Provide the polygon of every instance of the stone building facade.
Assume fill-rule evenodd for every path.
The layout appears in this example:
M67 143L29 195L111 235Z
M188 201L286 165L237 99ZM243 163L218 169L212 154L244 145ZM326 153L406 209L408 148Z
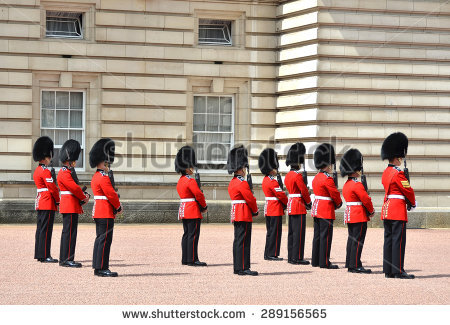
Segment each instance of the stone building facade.
M339 155L352 146L360 149L365 157L365 167L372 195L379 213L383 195L380 179L385 165L379 157L382 140L391 132L402 131L410 138L408 165L420 207L411 225L431 227L448 224L450 160L450 112L449 107L450 77L450 5L444 1L340 0L257 1L167 0L46 0L5 0L0 3L0 156L0 220L17 221L30 220L35 190L30 176L36 165L31 158L32 143L42 134L50 134L58 147L68 137L79 138L84 150L78 173L82 182L88 183L93 172L86 162L88 150L99 137L112 137L116 142L118 156L113 167L122 198L129 208L129 221L175 221L178 197L174 186L178 178L174 171L173 162L177 149L187 143L197 146L204 191L212 209L209 214L210 221L226 221L229 205L227 187L230 176L222 169L226 151L235 144L245 144L250 150L256 197L262 201L261 178L256 163L259 152L267 146L275 147L283 161L289 145L300 139L308 148L308 168L310 179L316 174L311 161L314 148L320 142L334 142Z

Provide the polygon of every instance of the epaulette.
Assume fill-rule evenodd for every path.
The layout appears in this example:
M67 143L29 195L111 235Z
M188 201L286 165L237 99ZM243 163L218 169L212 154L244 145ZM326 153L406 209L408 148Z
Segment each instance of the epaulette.
M241 181L245 181L244 177L240 175L239 174L236 178L240 180Z
M41 166L43 170L49 169L48 168L48 167L44 165L40 165L40 168Z
M399 172L403 171L401 169L401 168L398 167L398 166L394 166L396 167L392 167Z
M108 173L104 171L100 171L100 172L102 175L103 176L108 176Z
M328 177L333 177L327 172L323 171L324 174Z
M298 173L296 174L300 174L303 172L300 170L294 170L294 172Z
M352 180L356 183L361 182L356 178L352 178Z
M193 179L190 175L186 174L185 177L187 177L189 179Z
M267 176L272 180L276 180L276 176L270 175Z
M65 167L64 165L62 168L62 171L66 171L67 169L66 165Z

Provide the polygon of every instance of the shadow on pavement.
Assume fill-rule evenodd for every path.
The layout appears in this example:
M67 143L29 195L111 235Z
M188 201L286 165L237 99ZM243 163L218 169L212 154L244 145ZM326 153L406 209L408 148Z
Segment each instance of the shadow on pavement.
M125 267L140 266L148 266L151 264L110 264L111 267Z
M185 275L190 273L142 273L140 274L122 274L118 276L121 277L149 277L156 276L154 277L161 276L172 276Z
M297 274L301 274L312 273L312 271L299 271L297 272L279 272L263 273L259 273L260 276L271 275L280 275Z
M436 274L432 275L418 276L415 277L420 279L433 278L450 278L450 274Z

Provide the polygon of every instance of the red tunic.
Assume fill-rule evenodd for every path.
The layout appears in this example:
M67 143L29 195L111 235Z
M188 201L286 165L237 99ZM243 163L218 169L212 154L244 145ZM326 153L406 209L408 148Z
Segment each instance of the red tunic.
M107 173L102 170L98 170L93 176L91 183L91 187L93 192L94 198L94 203L93 210L92 214L93 218L115 218L114 209L118 210L121 205L118 195L115 191L112 185L109 177Z
M382 178L382 182L385 192L384 202L381 213L381 220L395 220L408 221L407 214L406 203L405 199L399 198L388 197L393 195L401 197L405 197L409 200L411 204L415 205L415 196L413 188L410 185L404 173L400 168L390 164L383 173Z
M61 192L61 199L59 209L59 213L75 213L80 214L84 212L80 204L80 200L85 200L86 196L79 185L76 184L72 177L71 171L67 167L62 167L58 173L57 181Z
M246 180L241 176L235 176L230 182L228 187L228 191L230 198L232 201L232 205L230 217L232 222L237 221L252 222L252 216L258 212L256 200Z
M53 180L50 170L44 165L40 164L35 170L33 177L36 186L38 191L35 201L35 210L51 210L56 211L57 209L56 205L60 200L59 195L59 191L56 185Z
M312 184L313 191L315 195L315 199L312 208L311 216L317 218L330 219L335 219L335 209L341 208L342 202L339 191L336 187L332 177L328 173L324 172L319 172L314 178Z
M353 223L366 222L371 219L366 215L366 209L372 214L374 210L371 198L366 191L362 183L355 178L350 177L344 185L342 194L344 198L347 203L346 209L344 215L344 223ZM360 205L351 205L355 203Z
M305 203L310 205L311 201L308 189L304 183L302 175L300 170L291 170L286 176L284 181L289 194L289 198L287 206L288 212L289 215L293 215L306 214L306 210Z
M179 209L178 214L178 219L203 219L200 209L200 205L204 210L207 206L203 192L199 188L195 179L188 175L182 175L177 184L177 191L179 195L181 200Z
M265 204L264 211L265 216L282 216L287 205L288 199L284 191L280 187L275 176L269 175L264 177L262 184L262 188L266 198Z

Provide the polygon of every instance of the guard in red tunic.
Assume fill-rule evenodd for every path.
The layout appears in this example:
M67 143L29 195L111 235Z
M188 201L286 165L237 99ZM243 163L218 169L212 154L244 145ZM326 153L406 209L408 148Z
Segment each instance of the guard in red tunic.
M289 197L287 207L289 217L288 244L288 263L306 265L310 264L309 261L304 260L305 234L306 224L306 210L311 210L311 201L308 189L303 179L302 173L300 170L300 166L306 162L304 156L306 152L305 146L301 143L296 143L291 146L287 154L286 165L291 167L291 169L285 177L285 184L289 193Z
M34 172L33 177L37 190L37 195L35 201L35 210L37 210L37 226L35 238L35 253L34 258L43 263L57 263L58 259L53 259L50 254L52 233L55 213L60 200L59 195L59 191L56 185L56 179L54 169L49 166L53 157L53 142L48 136L44 136L37 139L33 147L33 160L40 163Z
M391 278L414 279L414 275L404 272L404 262L406 238L407 208L414 209L416 204L414 191L409 182L407 173L400 169L403 160L406 156L408 147L408 138L401 132L390 134L384 141L381 150L381 157L383 160L387 159L389 163L382 176L382 181L385 191L384 203L382 207L381 215L384 225L384 242L383 265L383 272L387 278Z
M340 172L342 177L348 176L348 180L343 187L343 196L346 202L346 209L344 215L344 221L348 227L348 234L346 258L346 262L345 267L348 268L348 272L357 273L371 273L371 269L365 269L362 265L361 260L361 256L367 230L367 223L375 212L371 199L363 183L357 179L362 176L362 164L363 158L361 152L356 149L349 149L343 156L340 163Z
M94 268L94 275L105 277L117 277L118 273L109 271L109 262L110 250L112 242L115 216L123 212L123 209L119 199L119 196L114 187L108 173L110 166L114 161L115 149L115 145L114 141L108 138L103 138L96 142L89 153L89 161L91 168L98 168L91 181L91 187L94 197L94 203L92 215L96 224L96 238L94 243L92 268Z
M181 243L182 249L182 264L192 266L206 266L206 262L200 262L198 256L198 246L202 214L207 212L207 206L204 195L193 176L196 165L195 150L189 146L183 146L178 152L175 161L175 169L177 173L182 173L177 185L177 191L180 197L180 205L178 213L178 219L182 219L184 232Z
M267 148L261 152L258 160L258 164L261 171L265 176L262 183L262 188L265 195L265 203L264 212L266 219L266 229L267 229L264 259L276 261L284 259L279 257L282 231L282 218L288 202L288 198L282 188L281 176L278 181L277 179L279 164L276 152L272 148Z
M253 217L257 216L259 212L255 198L249 184L245 179L246 171L249 168L247 151L242 145L231 150L228 157L227 166L229 174L234 173L234 178L229 182L228 190L231 201L231 222L233 222L234 227L233 258L234 274L257 276L258 272L250 270L250 251L251 243L252 223Z
M58 174L57 180L60 191L61 198L59 210L63 218L63 227L61 236L60 253L60 258L59 262L60 266L69 267L82 267L81 263L74 261L77 234L78 220L78 215L83 212L81 205L88 202L90 196L81 189L78 178L76 174L75 167L81 151L81 147L78 141L71 139L65 142L60 150L59 158L63 165Z
M312 246L312 258L311 265L314 267L320 266L321 268L334 269L338 269L338 265L329 263L333 233L333 223L335 219L335 210L342 206L342 201L338 190L332 176L333 170L333 165L336 161L334 148L331 144L323 143L314 151L314 163L319 172L314 178L312 183L313 191L315 195L315 199L312 208L312 216L314 220L314 236Z

